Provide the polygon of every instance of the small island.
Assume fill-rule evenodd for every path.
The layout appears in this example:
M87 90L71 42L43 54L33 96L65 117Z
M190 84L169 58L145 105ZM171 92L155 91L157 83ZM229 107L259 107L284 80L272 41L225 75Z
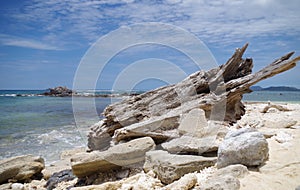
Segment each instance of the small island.
M255 91L300 91L300 89L294 87L282 86L273 86L264 88L260 86L254 86L250 88L252 89L250 90Z
M57 86L59 87L49 88L47 92L42 93L42 95L49 96L55 96L60 97L73 96L71 95L76 94L76 92L64 86L65 87L61 86Z
M69 97L73 96L80 97L100 97L107 98L118 97L131 96L135 96L140 94L144 92L142 91L127 91L119 93L113 92L110 90L102 91L101 93L91 92L84 92L86 91L78 92L74 90L70 89L69 89L65 86L58 86L56 87L47 89L47 91L39 95L45 96L62 97Z

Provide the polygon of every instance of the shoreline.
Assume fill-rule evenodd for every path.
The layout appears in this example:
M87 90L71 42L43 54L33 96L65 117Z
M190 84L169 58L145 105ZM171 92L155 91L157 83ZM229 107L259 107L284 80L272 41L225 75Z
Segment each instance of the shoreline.
M247 108L247 105L251 105L260 107L263 106L267 105L270 102L262 101L243 101L243 102ZM51 141L51 139L48 139L48 135L53 135L53 131L57 132L55 133L59 133L62 131L57 131L54 127L49 133L41 134L40 133L38 137L40 141L43 141L43 138L48 141ZM273 101L270 103L278 104L286 106L300 105L300 102L279 102ZM90 124L83 128L82 128L86 133L80 135L86 137L90 128L94 123L92 122L85 122ZM70 129L73 128L74 130L78 130L78 129L75 125L65 125L65 127ZM50 159L50 161L46 160L46 162L48 165L59 160L60 159L54 160L56 159ZM86 144L82 144L84 145L80 145L80 148L87 146ZM9 158L7 157L3 157L3 159L5 158ZM60 134L58 135L64 135L62 134L64 133ZM63 149L66 150L70 150L68 149ZM85 142L87 142L86 140L85 138ZM242 116L245 117L247 116ZM89 121L88 119L87 121ZM72 147L71 148L72 150Z
M89 98L126 98L132 96L136 96L141 94L146 91L140 90L117 91L107 90L85 90L73 91L64 87L59 87L51 88L48 90L0 90L0 97L71 97L78 98L76 97ZM267 102L269 101L279 103L300 103L300 91L252 91L254 92L243 94L243 102L259 102L257 103L263 102Z
M247 101L243 101L243 103L248 104L268 104L269 102L279 104L286 104L284 105L291 104L300 104L300 101L265 101L249 100L245 100Z
M94 95L90 94L86 95L82 94L78 94L69 96L53 96L38 94L0 94L0 97L45 97L70 98L74 97L83 98L126 98L132 96L136 96L136 94L125 95L123 94L98 94ZM294 101L286 100L280 101L282 100L261 100L263 101L255 100L243 100L242 98L242 101L246 104L252 104L265 103L272 102L280 104L300 104L300 100Z
M291 110L289 111L280 111L274 108L270 108L266 113L262 113L262 111L269 102L245 101L246 111L245 115L234 125L230 127L232 129L248 127L255 128L259 131L264 134L268 141L270 152L270 157L266 164L254 170L249 170L249 173L240 179L240 189L245 190L250 190L258 186L278 190L284 187L289 188L295 188L299 180L300 172L300 164L293 166L296 163L300 163L300 153L298 148L300 144L297 139L300 138L300 103L283 102L285 103L271 102L274 104L283 106ZM84 153L86 155L87 147L85 146L72 149L67 149L61 152L60 159L46 164L45 168L42 172L44 176L42 180L34 180L29 183L25 183L24 186L29 187L35 186L43 190L46 183L54 173L64 170L72 170L70 159L75 155ZM64 189L77 183L76 177L72 180L67 182L61 182L57 184L57 189ZM149 175L139 172L135 175ZM288 123L292 120L296 122L292 124ZM280 180L280 185L275 183ZM282 172L278 174L277 169ZM213 166L212 171L216 170Z
M67 96L59 96L51 95L35 94L5 94L1 95L0 93L0 97L83 97L92 98L96 97L109 98L115 98L122 97L135 96L133 95L111 94L94 94L96 95L88 94L78 94Z

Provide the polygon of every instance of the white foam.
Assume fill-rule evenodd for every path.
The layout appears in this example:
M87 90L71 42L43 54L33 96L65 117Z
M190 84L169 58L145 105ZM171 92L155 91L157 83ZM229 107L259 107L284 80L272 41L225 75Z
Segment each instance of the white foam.
M4 95L0 95L0 96L4 96L5 98L5 96L10 97L14 97L18 95L16 94L2 94Z
M58 142L63 138L63 134L56 130L52 130L51 132L39 135L38 137L39 141L40 139L39 144L46 144Z

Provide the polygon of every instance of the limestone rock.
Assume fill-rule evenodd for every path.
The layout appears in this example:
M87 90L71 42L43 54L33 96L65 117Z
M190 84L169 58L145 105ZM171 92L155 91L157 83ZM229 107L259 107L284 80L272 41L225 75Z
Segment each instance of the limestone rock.
M264 118L263 122L265 127L272 128L289 128L297 124L297 121L296 121L289 117L279 117L274 114L272 114L272 116L267 117L269 118Z
M24 185L21 183L14 183L11 185L11 189L14 190L24 190Z
M273 137L277 142L282 143L286 143L292 140L293 138L291 134L287 132L283 131L280 131L274 136Z
M248 174L249 172L246 166L240 164L236 164L234 165L230 165L226 167L216 170L216 171L214 175L216 176L220 176L229 175L236 178L242 178Z
M208 124L206 119L204 110L197 108L196 108L192 110L185 115L179 125L178 130L181 135L197 136L198 137L205 136L201 134L206 127L207 129Z
M185 175L185 174L194 172L213 165L216 163L216 158L211 157L207 157L188 155L181 155L169 154L168 152L160 150L150 151L146 153L146 160L144 166L144 170L147 172L153 170L161 181L164 183L169 184Z
M163 190L188 190L192 188L196 185L197 181L197 176L193 173L188 173L190 174L186 174L178 180L164 187Z
M40 173L43 169L45 167L43 158L30 155L22 155L24 156L19 156L6 159L0 161L0 184L7 182L8 180L19 181L23 181L29 179L34 175Z
M93 125L92 127L91 125L91 130L89 133L88 144L88 148L91 150L99 150L101 151L106 150L110 147L113 133L116 128L107 128L105 123L104 120L101 120Z
M239 190L240 188L240 183L238 179L233 177L229 175L224 175L226 176L218 176L212 177L207 180L199 186L193 189L196 190Z
M202 170L200 174L201 175L202 173L202 176L197 176L198 177L198 181L197 186L193 189L202 190L208 190L212 189L221 190L238 190L240 187L240 183L239 178L242 178L249 173L247 167L239 164L235 165L231 165L224 168L218 169L213 169L206 173L205 177L203 177Z
M46 181L47 180L55 173L64 170L71 170L71 165L70 160L72 156L78 153L82 153L86 152L86 149L84 148L75 148L77 149L73 149L62 151L60 156L60 160L57 161L45 166L45 167L42 171L43 177Z
M270 138L276 135L278 133L276 131L268 129L269 128L263 128L259 129L259 133L260 131L264 136L266 139Z
M69 190L73 187L76 186L77 182L78 184L78 178L76 178L70 181L63 181L57 184L56 188L52 190ZM49 190L48 187L47 190Z
M47 189L45 188L46 184L46 182L43 178L42 180L33 180L29 182L31 183L25 183L24 185L24 189L27 190L50 190L52 189ZM56 190L63 190L58 188L57 188Z
M216 137L212 136L202 138L189 136L184 135L179 138L174 139L168 142L163 143L161 146L166 150L171 153L192 153L200 155L203 153L208 152L216 151L218 150L218 146L217 142Z
M109 190L118 190L122 189L127 190L129 189L134 190L140 190L161 189L163 186L159 180L155 178L151 174L147 173L148 174L142 173L140 173L135 175L128 178L123 179L119 181L108 182L98 185L92 185L81 187L75 187L70 189L73 190Z
M219 169L220 168L230 165L235 164L242 164L248 166L258 166L264 163L268 158L268 144L263 134L254 129L250 128L243 128L232 132L229 132L226 136L224 140L220 145L218 151L218 161L217 165Z
M94 151L90 153L82 153L75 155L71 159L71 164L74 175L78 177L84 177L92 174L96 172L104 171L105 172L108 170L118 168L122 166L129 166L134 164L143 163L145 159L145 153L155 147L154 141L149 137L144 137L137 139L133 140L126 143L116 145L105 151L99 152L101 151Z
M46 181L47 180L56 172L64 170L71 169L70 161L68 160L60 160L58 161L53 163L48 166L44 166L46 167L42 170L43 177Z
M6 184L1 184L0 187L1 190L3 189L4 190L11 189L11 187L12 183L4 183Z
M217 140L221 140L222 141L228 132L229 130L228 125L223 122L218 121L214 121L210 120L209 122L208 120L208 124L207 128L204 129L203 137L214 136L215 136Z
M300 148L300 130L286 129L280 129L276 131L283 131L288 132L292 134L294 138L290 140L287 144L281 144L276 141L274 137L267 139L269 148L269 158L267 162L258 168L258 172L252 172L248 175L242 179L239 179L241 183L241 190L254 189L270 189L274 190L289 189L293 190L300 185L299 181L300 167ZM294 106L300 107L299 104Z

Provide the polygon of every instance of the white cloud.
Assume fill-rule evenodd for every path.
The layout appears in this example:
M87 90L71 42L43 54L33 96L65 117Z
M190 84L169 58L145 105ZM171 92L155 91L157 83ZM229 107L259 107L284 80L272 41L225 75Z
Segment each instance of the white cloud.
M33 49L46 50L61 50L61 48L56 47L43 42L30 39L28 39L12 36L10 35L0 34L0 44L7 46L11 46L29 48Z
M24 7L24 12L17 14L17 18L23 20L32 21L40 25L41 29L52 35L55 34L57 41L68 41L72 43L70 36L76 35L76 38L81 37L91 42L95 40L100 36L122 25L126 25L139 22L163 22L177 25L191 31L196 34L203 40L213 43L218 43L231 44L242 41L246 38L253 38L260 36L279 34L290 35L297 35L300 31L300 15L298 9L300 2L297 0L292 0L288 2L277 0L257 0L253 1L239 0L235 1L227 0L210 1L208 0L197 1L191 0L166 0L161 3L153 1L136 1L99 0L91 1L67 0L61 1L51 0L47 1L41 0L36 0Z

